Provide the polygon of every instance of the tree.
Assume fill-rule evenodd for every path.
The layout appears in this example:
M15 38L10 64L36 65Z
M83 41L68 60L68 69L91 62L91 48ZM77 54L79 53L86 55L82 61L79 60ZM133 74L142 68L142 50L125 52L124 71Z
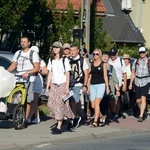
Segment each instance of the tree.
M21 18L24 14L28 7L32 4L32 0L10 0L12 1L6 0L1 0L0 3L0 22L1 34L0 43L1 43L3 35L3 34L8 32L9 31L16 32L14 31L19 31L21 28L22 21Z

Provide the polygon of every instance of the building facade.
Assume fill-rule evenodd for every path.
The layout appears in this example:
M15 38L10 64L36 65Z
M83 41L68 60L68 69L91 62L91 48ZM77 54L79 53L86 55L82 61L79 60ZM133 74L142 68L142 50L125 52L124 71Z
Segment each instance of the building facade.
M140 30L144 37L146 41L146 43L145 43L147 48L150 49L150 16L149 18L150 10L150 0L132 0L133 9L130 14L131 17L136 27Z

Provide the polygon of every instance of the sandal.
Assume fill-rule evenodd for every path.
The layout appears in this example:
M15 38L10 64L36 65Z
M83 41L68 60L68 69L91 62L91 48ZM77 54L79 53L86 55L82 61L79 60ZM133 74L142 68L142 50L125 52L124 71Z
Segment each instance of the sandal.
M96 123L95 121L89 126L94 128L97 127L98 127L97 121Z
M87 120L90 120L91 116L91 112L92 111L88 110L86 116L87 114Z
M101 127L105 126L105 122L106 118L107 117L103 116L102 117L101 116L99 122L100 120L99 125Z

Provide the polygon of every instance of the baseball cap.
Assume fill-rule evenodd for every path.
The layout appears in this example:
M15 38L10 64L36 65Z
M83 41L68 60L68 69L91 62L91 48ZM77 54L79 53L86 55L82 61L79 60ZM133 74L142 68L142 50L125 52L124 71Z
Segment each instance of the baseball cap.
M139 52L146 52L146 51L145 47L140 47L139 50Z
M116 55L118 51L119 50L115 47L114 47L110 49L110 55Z
M36 46L31 46L33 47L29 48L37 53L39 53L39 48Z
M129 55L130 54L124 54L122 58L125 59L131 59Z
M59 41L57 41L53 43L52 47L62 47L62 43Z
M68 43L64 43L63 48L64 49L70 49L70 44Z

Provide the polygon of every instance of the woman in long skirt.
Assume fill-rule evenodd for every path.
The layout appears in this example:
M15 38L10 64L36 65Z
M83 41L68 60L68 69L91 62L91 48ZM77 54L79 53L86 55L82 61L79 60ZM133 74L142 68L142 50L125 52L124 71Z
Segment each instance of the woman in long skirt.
M72 112L70 108L69 102L68 100L64 102L62 99L63 95L68 96L69 94L69 81L70 75L69 71L71 70L68 58L63 58L63 52L62 45L59 41L54 43L53 43L52 47L51 56L49 60L47 68L49 71L48 78L47 82L46 93L49 97L48 104L48 106L50 110L50 116L55 118L57 121L57 127L53 128L52 130L52 134L61 134L61 127L63 122L63 118L66 117L72 119L70 118L74 118L74 114Z

